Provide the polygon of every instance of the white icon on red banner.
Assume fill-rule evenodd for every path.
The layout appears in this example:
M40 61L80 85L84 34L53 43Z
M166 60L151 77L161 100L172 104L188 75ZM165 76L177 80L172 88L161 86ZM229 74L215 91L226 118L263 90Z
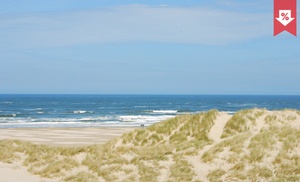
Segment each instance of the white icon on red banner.
M297 0L274 0L274 17L273 15L274 21L274 36L275 36L284 31L286 31L294 35L295 37L297 34Z
M296 18L292 18L291 15L291 10L279 10L279 16L280 17L276 18L282 25L286 26Z

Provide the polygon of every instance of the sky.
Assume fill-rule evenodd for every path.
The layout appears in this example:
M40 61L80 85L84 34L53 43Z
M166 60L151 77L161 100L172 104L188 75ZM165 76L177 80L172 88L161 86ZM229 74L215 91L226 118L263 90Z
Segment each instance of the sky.
M275 37L273 35L273 0L213 0L209 1L189 0L153 0L149 1L117 0L112 1L96 0L25 0L0 0L0 94L214 94L255 95L300 95L300 39L287 32L283 32Z

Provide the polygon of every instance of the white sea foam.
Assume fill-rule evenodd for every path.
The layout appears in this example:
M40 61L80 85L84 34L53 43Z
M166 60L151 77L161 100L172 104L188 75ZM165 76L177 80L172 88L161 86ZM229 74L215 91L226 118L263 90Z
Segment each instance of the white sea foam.
M104 121L113 120L116 118L112 116L101 116L99 117L92 117L82 118L78 120L80 121Z
M13 102L7 101L6 102L2 102L2 103L7 104L13 104Z
M91 121L95 119L93 118L82 118L78 120L82 121Z
M233 111L223 111L229 114L235 114L237 112Z
M75 110L77 111L73 111L73 113L78 114L82 114L87 112L87 111Z
M78 110L73 111L74 114L80 114L93 113L92 111Z
M144 124L144 126L148 126L157 122L168 119L175 116L169 115L124 115L122 116L99 116L95 117L73 118L32 118L28 117L24 118L10 117L4 117L0 118L0 128L13 128L26 127L30 128L31 127L35 128L42 127L82 127L105 126L117 126L128 127L132 126L135 127Z
M164 114L174 114L178 112L177 110L154 110L151 112L155 113Z
M29 111L39 111L44 109L42 108L34 108L32 109L24 109L22 110Z
M173 116L168 115L156 116L150 116L134 115L127 115L125 116L119 116L119 120L125 122L156 122L164 120L170 118L175 117Z
M157 122L168 119L174 117L169 115L156 116L130 115L123 116L109 116L84 118L80 119L76 118L44 118L40 119L32 118L22 118L18 119L14 118L0 118L0 128L16 128L23 127L28 128L33 127L31 128L52 127L94 127L98 126L119 127L138 127L142 124L145 126L149 126Z
M25 123L29 121L30 120L24 119L17 119L13 118L15 119L9 118L0 118L0 122L1 124L8 123Z

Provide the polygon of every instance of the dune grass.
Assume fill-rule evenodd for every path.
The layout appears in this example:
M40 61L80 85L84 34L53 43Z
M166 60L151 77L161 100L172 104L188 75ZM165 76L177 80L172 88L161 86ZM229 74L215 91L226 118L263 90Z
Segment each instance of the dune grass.
M221 179L221 177L225 174L227 173L223 170L221 169L217 169L212 171L207 175L208 180L211 181L217 181L215 182L219 181L223 181Z
M225 150L227 148L232 153L232 159L229 154L229 158L226 160L230 163L234 162L235 159L239 160L238 156L243 153L244 143L250 136L250 133L243 133L245 134L241 134L234 136L235 137L223 141L219 143L214 146L209 150L204 153L201 158L203 162L207 162L205 163L211 162L215 159L217 159L219 154Z
M171 173L170 178L171 176L171 181L192 181L193 178L195 174L191 168L191 166L184 158L184 156L180 155L174 155L173 158L175 162L171 167Z
M261 132L253 137L252 138L248 147L250 154L248 157L250 163L251 162L261 162L263 158L267 155L266 151L271 151L273 147L273 146L276 142L275 134L277 134L271 130L262 130Z
M98 178L94 175L92 173L86 172L80 172L74 175L69 176L63 179L65 181L80 182L85 182L83 181L89 182L98 181Z
M237 112L226 124L224 128L223 134L222 134L221 138L224 138L232 136L242 132L244 132L248 130L247 123L247 119L246 121L245 115L251 113L251 110L245 110L243 111Z
M291 181L300 181L300 152L299 154L300 148L300 130L289 126L286 126L281 128L277 128L279 141L283 143L282 148L282 149L278 154L274 160L273 163L277 172L277 176L281 179L287 178Z
M159 177L165 175L168 181L197 181L199 171L186 159L197 156L199 165L203 163L214 167L208 171L204 180L215 181L300 181L300 128L296 128L289 125L291 121L298 121L298 111L290 111L266 112L266 110L253 109L238 112L228 121L224 128L221 141L216 143L208 138L209 133L214 125L219 112L214 110L204 113L182 115L153 125L147 128L138 129L125 134L102 145L96 145L68 148L33 144L29 142L14 140L0 140L0 162L13 163L21 160L30 172L44 177L56 179L63 181L97 181L101 180L110 181L158 181ZM264 121L265 127L260 130L251 130L257 123L259 119ZM200 156L201 150L206 146L207 150Z
M256 109L252 109L244 110L240 111L234 114L232 118L227 122L224 128L223 134L222 134L221 138L225 138L228 137L241 133L249 131L249 130L251 127L256 125L256 120L265 113L266 110L262 109L258 109L254 108Z
M265 117L265 122L268 124L272 124L273 123L278 119L276 115L269 115Z

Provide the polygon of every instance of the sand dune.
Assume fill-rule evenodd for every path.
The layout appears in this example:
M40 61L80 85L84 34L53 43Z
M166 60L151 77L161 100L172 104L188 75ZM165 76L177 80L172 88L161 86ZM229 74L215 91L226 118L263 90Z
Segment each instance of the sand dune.
M47 179L70 181L300 181L300 112L294 110L272 111L261 109L252 109L238 112L232 116L223 112L214 111L192 115L184 115L165 121L156 124L144 129L140 128L113 139L102 145L94 145L68 148L39 145L26 142L7 140L0 141L0 157L1 165L19 165L31 173ZM43 143L43 141L33 141L37 143ZM0 169L0 177L4 172Z

